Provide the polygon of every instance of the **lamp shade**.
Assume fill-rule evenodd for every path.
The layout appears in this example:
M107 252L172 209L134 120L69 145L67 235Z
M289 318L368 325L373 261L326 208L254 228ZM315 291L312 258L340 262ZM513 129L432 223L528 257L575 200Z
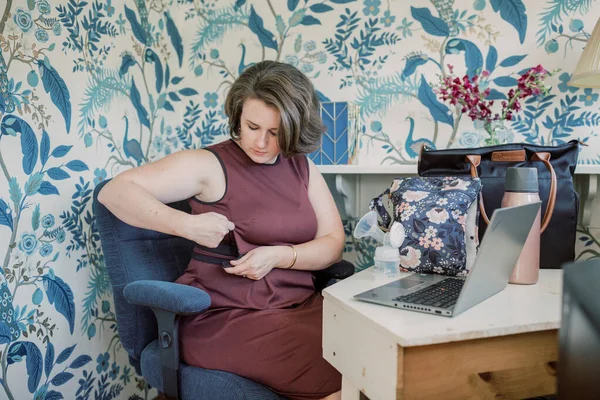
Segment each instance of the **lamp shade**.
M600 18L595 26L591 36L586 45L568 85L583 88L600 88Z

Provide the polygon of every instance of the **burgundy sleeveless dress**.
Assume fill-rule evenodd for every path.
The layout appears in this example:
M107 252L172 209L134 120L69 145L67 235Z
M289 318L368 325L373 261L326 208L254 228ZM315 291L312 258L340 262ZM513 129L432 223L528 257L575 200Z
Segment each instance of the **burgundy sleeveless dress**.
M179 324L181 360L189 365L231 372L269 387L279 394L294 399L320 399L341 389L341 376L322 356L322 296L314 291L313 276L309 271L274 269L262 279L257 281L226 273L221 261L235 258L259 246L301 244L314 239L317 228L317 219L308 197L309 168L306 157L300 155L287 158L280 155L274 164L255 164L234 141L230 140L206 148L219 158L226 177L226 192L218 202L202 202L194 197L190 201L193 214L216 212L226 216L236 226L215 250L197 245L187 270L176 282L204 289L211 296L211 306L207 311L197 316L183 318Z

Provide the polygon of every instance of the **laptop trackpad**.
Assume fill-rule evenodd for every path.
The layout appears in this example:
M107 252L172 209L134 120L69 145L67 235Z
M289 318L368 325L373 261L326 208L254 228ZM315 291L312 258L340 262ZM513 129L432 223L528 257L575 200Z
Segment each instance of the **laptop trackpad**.
M410 289L416 286L422 285L423 284L427 282L425 282L420 280L407 278L403 278L396 281L392 282L385 286L389 287L401 289Z

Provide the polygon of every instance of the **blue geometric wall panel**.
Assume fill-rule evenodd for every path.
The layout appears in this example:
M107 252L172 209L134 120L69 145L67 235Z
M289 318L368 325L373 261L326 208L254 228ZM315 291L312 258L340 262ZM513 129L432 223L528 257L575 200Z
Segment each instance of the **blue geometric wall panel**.
M318 165L344 165L354 163L356 156L358 131L359 111L357 104L346 102L322 102L320 108L320 112L323 123L326 128L326 132L322 136L320 148L309 155L312 161Z

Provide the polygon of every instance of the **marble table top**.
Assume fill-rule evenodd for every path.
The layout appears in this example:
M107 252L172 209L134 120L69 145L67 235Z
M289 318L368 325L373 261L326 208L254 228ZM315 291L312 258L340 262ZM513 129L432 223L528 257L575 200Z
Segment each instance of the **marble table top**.
M534 285L519 285L509 284L504 290L458 315L452 318L398 309L365 302L354 299L354 295L408 275L404 272L398 278L374 278L371 267L331 286L323 291L324 301L333 301L357 317L357 323L372 323L376 329L384 330L396 338L397 343L404 347L426 345L515 334L538 331L558 329L560 325L562 297L562 270L541 270L539 282Z

